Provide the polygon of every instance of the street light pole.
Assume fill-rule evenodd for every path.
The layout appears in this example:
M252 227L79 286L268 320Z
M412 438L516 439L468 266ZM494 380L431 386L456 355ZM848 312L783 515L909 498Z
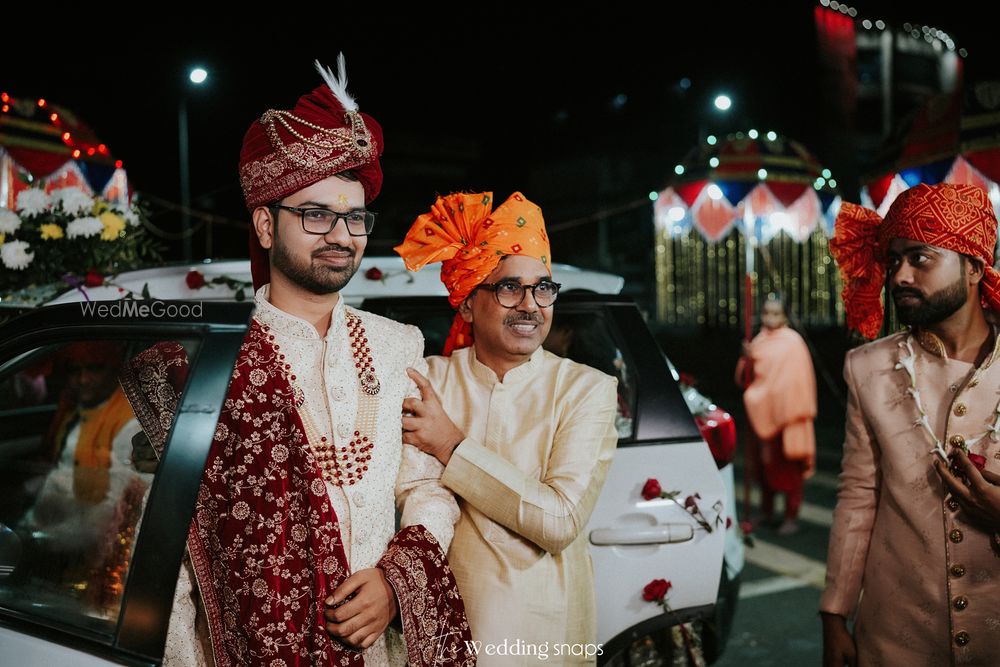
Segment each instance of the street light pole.
M179 143L181 218L182 253L184 261L189 262L193 259L192 248L191 219L190 215L191 205L190 179L189 140L187 104L187 90L183 89L180 97L178 115ZM200 67L192 69L189 75L189 80L196 85L202 84L207 78L207 71Z

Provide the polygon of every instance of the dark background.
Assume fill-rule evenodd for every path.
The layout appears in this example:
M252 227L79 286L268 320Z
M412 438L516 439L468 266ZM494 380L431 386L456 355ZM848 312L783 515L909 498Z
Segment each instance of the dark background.
M238 155L245 128L267 108L291 108L298 97L320 83L311 61L334 65L338 51L346 54L352 94L385 128L384 190L371 208L382 214L368 253L388 254L415 216L429 208L436 194L459 190L493 190L500 201L517 189L544 208L556 260L624 274L628 292L649 304L652 292L652 215L648 194L665 186L674 166L702 134L749 129L773 130L802 142L836 173L850 199L864 165L838 148L846 129L829 127L813 15L818 2L662 2L647 10L629 4L516 6L510 3L447 11L427 5L402 12L351 3L275 3L258 8L231 6L222 15L209 4L36 6L30 17L5 20L0 88L16 97L42 97L76 111L123 162L135 189L154 203L152 222L163 229L178 230L178 210L155 202L179 202L177 111L182 94L188 101L193 208L222 218L214 227L211 254L216 257L245 257L245 213L237 178ZM988 2L892 3L856 3L859 17L934 25L949 32L970 53L964 64L967 78L994 76L998 52L989 35L997 14ZM197 64L209 69L209 82L197 90L187 82L187 71ZM723 117L710 104L719 91L734 98L733 111ZM205 255L204 232L194 237L194 257ZM179 244L170 243L166 259L180 259Z

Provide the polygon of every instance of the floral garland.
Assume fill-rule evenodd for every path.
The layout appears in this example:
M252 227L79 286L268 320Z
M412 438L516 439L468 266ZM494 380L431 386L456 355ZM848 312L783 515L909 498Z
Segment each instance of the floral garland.
M14 210L0 208L0 294L5 295L36 286L61 282L95 282L94 274L111 274L133 269L158 258L158 250L142 226L143 214L139 207L124 206L99 198L93 198L79 188L67 187L48 193L43 188L35 187L19 192Z
M919 415L918 419L914 423L914 427L922 428L934 446L929 452L938 456L946 463L950 464L949 456L941 441L931 427L929 418L923 406L919 390L917 386L916 369L916 357L912 344L913 337L911 333L903 342L897 343L901 351L895 366L895 370L905 370L909 378L910 384L906 391L913 399ZM997 442L1000 438L1000 401L994 410L995 418L994 423L988 426L984 432L973 438L966 439L962 444L954 445L965 451L972 463L980 470L984 469L986 462L985 457L970 452L970 447L978 443L984 437L988 435L992 441ZM973 380L978 376L980 369L977 368L973 376ZM907 356L902 355L905 348Z

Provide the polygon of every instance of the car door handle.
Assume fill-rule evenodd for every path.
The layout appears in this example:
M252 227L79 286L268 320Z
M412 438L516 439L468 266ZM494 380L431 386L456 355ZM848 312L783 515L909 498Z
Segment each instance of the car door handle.
M667 523L650 527L622 528L603 528L592 530L589 536L591 544L599 546L657 544L678 543L685 542L693 539L694 530L690 524L682 523Z

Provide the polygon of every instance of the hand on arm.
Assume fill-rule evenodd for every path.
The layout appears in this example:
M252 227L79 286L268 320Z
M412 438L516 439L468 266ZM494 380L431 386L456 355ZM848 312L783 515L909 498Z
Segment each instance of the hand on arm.
M403 410L413 415L402 417L403 441L438 459L443 465L447 465L455 448L464 440L465 436L457 427L444 410L440 400L428 379L410 367L406 372L416 384L421 394L421 398L408 398L403 400Z
M349 577L325 600L326 608L324 615L327 621L326 628L330 635L351 647L361 649L370 647L385 631L398 612L398 603L393 590L382 571L377 568L368 568L356 572Z

